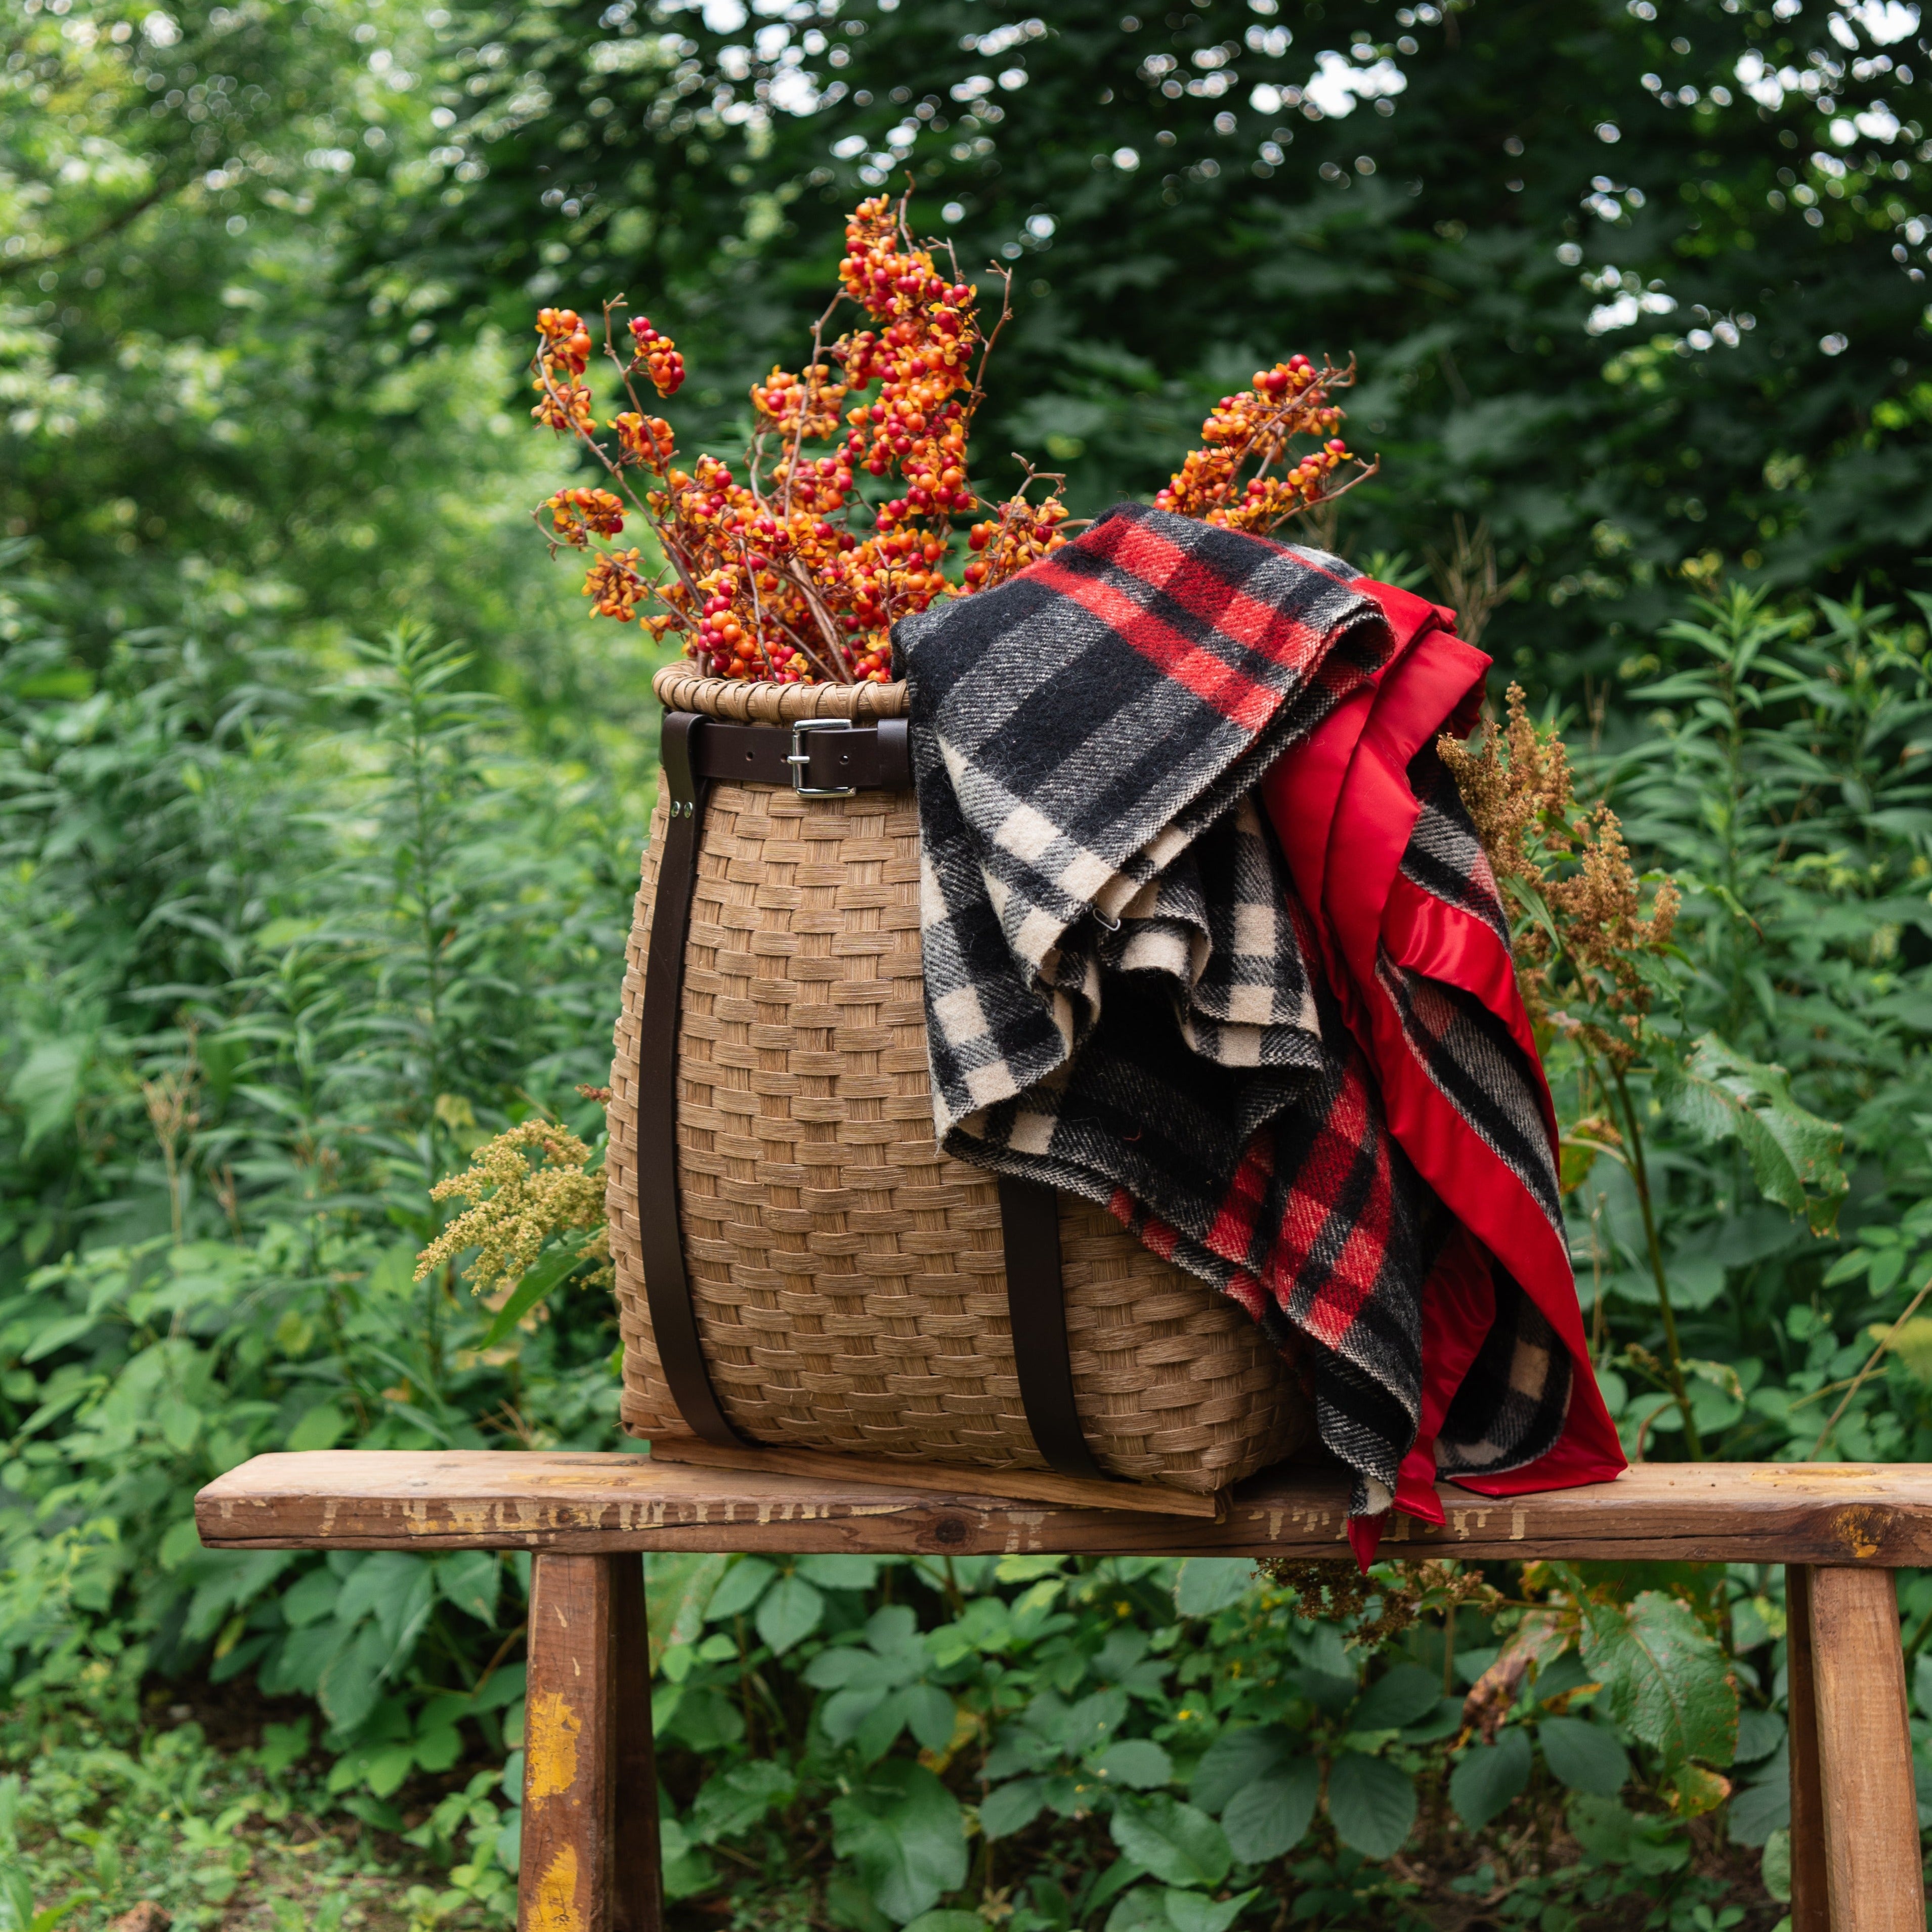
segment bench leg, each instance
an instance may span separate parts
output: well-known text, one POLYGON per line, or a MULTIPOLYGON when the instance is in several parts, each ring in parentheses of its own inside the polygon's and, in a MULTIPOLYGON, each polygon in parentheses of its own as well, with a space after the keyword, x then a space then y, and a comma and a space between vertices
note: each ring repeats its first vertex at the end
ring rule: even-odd
POLYGON ((1787 1654, 1787 1696, 1790 1784, 1791 1914, 1792 1932, 1831 1932, 1830 1908, 1827 1892, 1823 1803, 1820 1775, 1810 1606, 1810 1570, 1804 1565, 1786 1566, 1787 1654))
MULTIPOLYGON (((1904 1676, 1893 1576, 1885 1569, 1821 1565, 1810 1569, 1804 1586, 1818 1784, 1822 1804, 1823 1876, 1830 1932, 1924 1932, 1926 1912, 1904 1676)), ((1798 1789, 1801 1754, 1794 1738, 1794 1880, 1797 1874, 1798 1789)), ((1794 1932, 1798 1924, 1794 1886, 1794 1932)))
POLYGON ((654 1755, 647 1615, 642 1558, 633 1555, 610 1558, 615 1576, 613 1684, 616 1754, 613 1932, 662 1932, 662 1918, 658 1799, 654 1755))
POLYGON ((647 1651, 640 1561, 637 1556, 543 1553, 534 1558, 529 1636, 524 1803, 518 1903, 518 1932, 659 1932, 657 1812, 650 1719, 647 1651))

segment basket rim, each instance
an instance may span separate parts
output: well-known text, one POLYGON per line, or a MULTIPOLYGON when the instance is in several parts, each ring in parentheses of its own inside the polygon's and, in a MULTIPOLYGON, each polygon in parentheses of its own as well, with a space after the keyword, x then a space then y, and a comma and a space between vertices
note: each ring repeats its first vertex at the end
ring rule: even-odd
POLYGON ((908 714, 908 687, 904 681, 810 685, 706 676, 685 662, 663 667, 652 676, 652 693, 667 710, 686 711, 733 722, 780 724, 812 718, 840 718, 861 720, 902 718, 908 714))

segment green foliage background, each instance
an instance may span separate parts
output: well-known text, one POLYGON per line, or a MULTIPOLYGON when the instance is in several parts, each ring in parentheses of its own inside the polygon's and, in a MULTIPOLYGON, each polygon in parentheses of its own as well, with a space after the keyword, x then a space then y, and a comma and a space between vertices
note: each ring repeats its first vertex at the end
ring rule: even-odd
MULTIPOLYGON (((1037 17, 980 1, 421 9, 380 0, 133 7, 23 0, 0 29, 0 1924, 100 1923, 138 1897, 165 1895, 179 1923, 502 1922, 514 1858, 525 1575, 482 1556, 208 1555, 192 1532, 194 1489, 266 1448, 512 1445, 616 1448, 613 1326, 600 1298, 553 1295, 544 1319, 486 1348, 487 1316, 442 1271, 412 1283, 430 1185, 491 1133, 542 1108, 589 1134, 654 782, 650 658, 638 639, 580 614, 524 521, 560 454, 526 430, 519 368, 534 302, 649 308, 690 363, 684 422, 728 447, 745 384, 801 346, 836 258, 838 214, 908 170, 974 272, 1014 266, 1018 319, 996 362, 981 472, 1019 448, 1066 470, 1082 509, 1149 494, 1190 442, 1204 404, 1294 350, 1360 359, 1351 431, 1384 467, 1343 508, 1336 542, 1414 582, 1458 513, 1490 532, 1512 589, 1485 638, 1623 813, 1642 862, 1670 870, 1686 893, 1678 956, 1660 970, 1654 1069, 1633 1082, 1660 1210, 1690 1408, 1706 1453, 1732 1457, 1924 1458, 1932 1450, 1932 1318, 1894 1330, 1932 1262, 1925 144, 1910 8, 1232 4, 1140 16, 1070 0, 1037 17), (1839 1204, 1798 1173, 1842 1121, 1849 1190, 1839 1204), (361 1833, 304 1893, 304 1832, 361 1833), (170 1713, 254 1714, 219 1750, 170 1713)), ((1419 1622, 1372 1654, 1346 1642, 1362 1614, 1240 1564, 661 1562, 650 1575, 670 1876, 686 1923, 1222 1932, 1239 1922, 1411 1923, 1466 1900, 1511 1923, 1770 1926, 1784 1884, 1782 1581, 1775 1574, 1538 1571, 1460 1610, 1432 1598, 1419 1622), (1501 1646, 1536 1658, 1491 1742, 1461 1738, 1456 1700, 1501 1646)), ((1573 1236, 1603 1382, 1634 1450, 1685 1453, 1636 1198, 1613 1160, 1574 1162, 1573 1236)), ((1932 1579, 1901 1580, 1914 1660, 1932 1622, 1932 1579)), ((1918 1670, 1915 1735, 1932 1738, 1932 1666, 1918 1670)))

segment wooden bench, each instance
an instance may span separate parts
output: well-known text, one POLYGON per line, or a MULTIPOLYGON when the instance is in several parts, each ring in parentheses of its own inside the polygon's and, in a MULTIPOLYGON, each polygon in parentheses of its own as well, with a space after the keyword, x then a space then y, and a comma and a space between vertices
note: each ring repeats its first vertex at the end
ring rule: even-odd
MULTIPOLYGON (((1345 1557, 1343 1480, 1323 1471, 1283 1469, 1244 1485, 1219 1521, 1010 1500, 860 1481, 686 1466, 623 1454, 322 1452, 258 1456, 206 1487, 196 1500, 198 1528, 208 1548, 521 1549, 533 1552, 519 1924, 524 1932, 660 1932, 658 1854, 641 1552, 1144 1554, 1345 1557)), ((1385 1556, 1780 1562, 1787 1565, 1793 1932, 1924 1932, 1927 1922, 1894 1568, 1932 1565, 1932 1466, 1651 1465, 1607 1484, 1492 1502, 1444 1485, 1441 1530, 1397 1520, 1382 1546, 1385 1556)))

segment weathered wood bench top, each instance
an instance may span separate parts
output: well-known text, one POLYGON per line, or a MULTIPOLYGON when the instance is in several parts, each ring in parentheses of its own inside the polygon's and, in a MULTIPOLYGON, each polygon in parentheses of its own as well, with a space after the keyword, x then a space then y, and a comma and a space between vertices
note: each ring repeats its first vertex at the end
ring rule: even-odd
MULTIPOLYGON (((1237 1489, 1223 1521, 1172 1518, 974 1495, 964 1473, 957 1495, 663 1463, 643 1455, 504 1452, 331 1451, 262 1456, 205 1488, 196 1504, 201 1538, 209 1547, 495 1547, 605 1553, 650 1550, 802 1552, 1144 1552, 1330 1557, 1345 1556, 1346 1478, 1329 1470, 1282 1468, 1237 1489)), ((1610 1484, 1492 1501, 1448 1484, 1438 1486, 1446 1520, 1440 1529, 1396 1518, 1383 1544, 1386 1556, 1741 1561, 1892 1568, 1932 1564, 1932 1466, 1646 1464, 1610 1484)))

